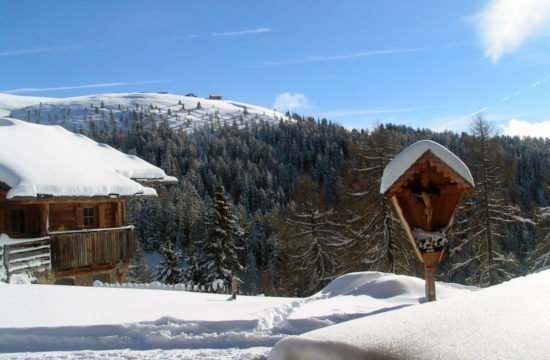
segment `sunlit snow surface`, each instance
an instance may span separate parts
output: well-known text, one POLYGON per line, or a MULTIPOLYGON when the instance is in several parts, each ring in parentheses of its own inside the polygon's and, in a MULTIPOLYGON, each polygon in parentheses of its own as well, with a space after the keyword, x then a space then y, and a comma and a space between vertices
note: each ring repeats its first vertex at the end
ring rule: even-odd
POLYGON ((417 359, 548 359, 550 352, 550 269, 543 272, 512 280, 502 284, 461 296, 416 306, 412 306, 395 311, 388 311, 378 315, 365 317, 307 333, 296 337, 288 337, 279 342, 270 353, 271 359, 417 359))
MULTIPOLYGON (((275 343, 283 338, 365 316, 399 309, 424 302, 424 285, 421 279, 374 272, 349 274, 336 280, 322 291, 312 297, 300 299, 253 296, 238 296, 237 301, 229 301, 227 295, 193 293, 173 291, 34 285, 0 285, 2 304, 0 308, 0 350, 4 355, 25 358, 149 358, 153 359, 170 358, 242 359, 265 358, 275 343)), ((452 284, 438 283, 438 294, 441 299, 452 298, 470 293, 472 289, 452 284)))

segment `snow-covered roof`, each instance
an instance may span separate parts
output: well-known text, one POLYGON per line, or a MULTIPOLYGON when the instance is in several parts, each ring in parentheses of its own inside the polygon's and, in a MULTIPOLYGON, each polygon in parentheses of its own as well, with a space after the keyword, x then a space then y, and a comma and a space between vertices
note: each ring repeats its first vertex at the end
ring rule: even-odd
POLYGON ((84 197, 117 195, 122 196, 144 195, 155 196, 157 192, 152 188, 144 186, 134 180, 150 180, 166 182, 177 182, 176 178, 169 176, 161 169, 135 156, 125 154, 105 144, 98 143, 83 135, 73 133, 59 126, 50 126, 34 124, 10 118, 0 118, 0 181, 11 187, 6 196, 10 199, 17 197, 37 197, 41 195, 60 197, 84 197))
POLYGON ((473 187, 474 181, 468 167, 454 154, 442 145, 430 140, 421 140, 409 146, 396 156, 385 168, 381 182, 380 193, 385 194, 392 185, 422 156, 429 151, 458 174, 461 178, 473 187))

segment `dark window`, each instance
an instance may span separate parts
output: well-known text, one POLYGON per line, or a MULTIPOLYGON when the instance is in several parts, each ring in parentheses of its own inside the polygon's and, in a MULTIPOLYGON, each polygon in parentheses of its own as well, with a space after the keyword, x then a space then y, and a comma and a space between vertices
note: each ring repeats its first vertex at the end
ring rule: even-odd
POLYGON ((19 209, 17 210, 11 210, 10 212, 11 228, 11 232, 14 233, 24 233, 25 231, 25 216, 24 211, 23 209, 19 209))
POLYGON ((59 279, 55 281, 55 284, 58 285, 75 285, 75 283, 74 279, 68 278, 64 278, 66 279, 59 279))
POLYGON ((95 212, 93 207, 88 207, 90 208, 83 208, 83 223, 84 227, 95 227, 95 212))

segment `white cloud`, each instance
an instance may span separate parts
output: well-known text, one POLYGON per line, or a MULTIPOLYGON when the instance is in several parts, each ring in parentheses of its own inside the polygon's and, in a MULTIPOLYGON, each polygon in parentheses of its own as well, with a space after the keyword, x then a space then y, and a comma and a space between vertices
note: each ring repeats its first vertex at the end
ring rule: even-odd
POLYGON ((514 52, 528 39, 545 33, 545 31, 550 29, 550 1, 546 0, 491 0, 486 9, 472 18, 476 21, 480 31, 480 35, 485 48, 486 55, 491 58, 494 63, 505 54, 514 52))
POLYGON ((307 109, 312 107, 305 95, 300 93, 292 93, 286 92, 280 94, 276 96, 275 102, 273 106, 276 110, 281 111, 285 111, 287 110, 292 111, 300 109, 307 109))
POLYGON ((148 81, 126 82, 99 83, 97 84, 88 84, 80 85, 66 86, 43 88, 23 88, 6 90, 0 91, 0 93, 20 94, 25 93, 43 92, 52 91, 69 90, 78 89, 95 88, 112 87, 132 85, 153 84, 158 83, 162 83, 167 82, 164 80, 152 80, 148 81))
POLYGON ((251 29, 239 31, 228 32, 216 33, 212 33, 211 36, 216 37, 226 37, 237 36, 250 35, 263 33, 272 31, 271 28, 263 27, 261 28, 251 29))
POLYGON ((510 119, 507 125, 502 125, 504 135, 526 137, 526 136, 535 137, 541 137, 550 138, 550 121, 545 121, 530 123, 526 121, 515 119, 510 119))
POLYGON ((486 106, 474 112, 470 113, 466 115, 454 116, 443 118, 436 119, 436 120, 431 122, 431 128, 435 131, 441 132, 448 130, 459 133, 459 132, 467 130, 472 120, 472 118, 478 114, 481 114, 488 110, 486 106))
POLYGON ((70 50, 75 49, 83 48, 87 45, 81 44, 77 44, 73 45, 61 46, 56 47, 52 47, 32 48, 28 49, 12 50, 0 51, 0 57, 10 56, 25 55, 30 54, 50 52, 70 50))
POLYGON ((241 66, 241 68, 257 68, 272 67, 296 64, 300 64, 318 62, 336 61, 356 58, 378 56, 395 54, 417 52, 431 50, 430 48, 397 48, 393 49, 389 49, 366 51, 352 53, 348 54, 326 55, 315 55, 302 58, 289 59, 277 61, 269 61, 259 64, 241 66))

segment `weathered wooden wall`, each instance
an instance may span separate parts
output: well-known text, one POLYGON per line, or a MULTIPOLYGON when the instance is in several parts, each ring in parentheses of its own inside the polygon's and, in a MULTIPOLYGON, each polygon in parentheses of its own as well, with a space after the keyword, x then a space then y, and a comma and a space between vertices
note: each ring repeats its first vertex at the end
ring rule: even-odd
POLYGON ((135 251, 135 237, 133 228, 123 228, 104 231, 97 231, 70 233, 51 235, 51 246, 52 268, 55 271, 106 264, 113 264, 122 261, 128 261, 133 258, 135 251))

